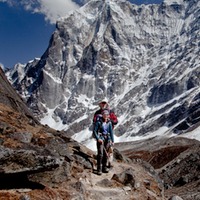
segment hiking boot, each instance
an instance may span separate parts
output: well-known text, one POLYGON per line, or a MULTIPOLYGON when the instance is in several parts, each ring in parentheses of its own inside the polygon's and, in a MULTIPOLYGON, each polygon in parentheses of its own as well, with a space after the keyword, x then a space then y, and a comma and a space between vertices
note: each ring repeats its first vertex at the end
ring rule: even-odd
POLYGON ((110 170, 106 167, 103 167, 102 172, 104 173, 108 173, 109 171, 110 170))
POLYGON ((99 168, 97 171, 97 175, 101 175, 102 173, 102 172, 99 168))
POLYGON ((107 166, 108 168, 112 169, 113 167, 113 166, 110 161, 107 166))
POLYGON ((101 175, 102 173, 102 165, 98 165, 97 168, 97 175, 101 175))

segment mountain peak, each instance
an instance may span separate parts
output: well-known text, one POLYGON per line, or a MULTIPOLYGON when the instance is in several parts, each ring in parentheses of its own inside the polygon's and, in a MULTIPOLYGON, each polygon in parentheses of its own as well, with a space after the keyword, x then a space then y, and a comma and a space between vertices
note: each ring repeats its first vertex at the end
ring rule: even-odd
MULTIPOLYGON (((196 108, 199 103, 199 51, 199 1, 177 1, 182 4, 178 7, 164 4, 158 5, 148 5, 136 6, 126 1, 97 1, 90 2, 63 20, 58 21, 56 30, 53 34, 48 48, 39 61, 24 67, 24 77, 22 81, 19 76, 15 83, 15 87, 23 96, 32 110, 41 120, 42 124, 48 124, 59 130, 65 130, 77 140, 89 145, 90 141, 92 118, 93 114, 98 107, 98 102, 102 99, 106 98, 119 117, 119 123, 115 128, 116 141, 126 141, 161 135, 186 134, 190 130, 195 131, 190 135, 196 135, 199 120, 197 116, 200 111, 196 108)), ((175 1, 165 1, 172 5, 175 1)))

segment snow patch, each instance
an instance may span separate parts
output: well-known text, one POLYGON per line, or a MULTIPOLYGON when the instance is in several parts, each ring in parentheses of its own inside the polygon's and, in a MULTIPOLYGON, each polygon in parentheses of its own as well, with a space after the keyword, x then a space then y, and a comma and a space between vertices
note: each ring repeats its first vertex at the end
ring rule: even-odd
POLYGON ((184 0, 164 0, 163 2, 168 5, 177 4, 183 4, 184 2, 184 0))

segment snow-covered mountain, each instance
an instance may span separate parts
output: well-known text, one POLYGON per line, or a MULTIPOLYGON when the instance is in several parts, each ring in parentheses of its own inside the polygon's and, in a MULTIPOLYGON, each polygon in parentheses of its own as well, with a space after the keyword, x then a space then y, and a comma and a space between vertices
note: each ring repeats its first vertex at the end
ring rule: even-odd
POLYGON ((199 131, 200 117, 200 63, 199 59, 200 53, 200 0, 166 0, 160 5, 144 5, 138 6, 124 0, 91 0, 77 11, 57 22, 56 30, 53 34, 46 51, 39 60, 34 60, 25 65, 18 65, 7 74, 12 83, 25 100, 36 116, 40 118, 41 122, 59 130, 66 130, 67 134, 89 146, 91 134, 92 115, 98 108, 98 102, 106 98, 118 116, 119 122, 115 129, 116 141, 134 140, 143 137, 151 137, 161 134, 183 134, 194 130, 196 135, 199 131))

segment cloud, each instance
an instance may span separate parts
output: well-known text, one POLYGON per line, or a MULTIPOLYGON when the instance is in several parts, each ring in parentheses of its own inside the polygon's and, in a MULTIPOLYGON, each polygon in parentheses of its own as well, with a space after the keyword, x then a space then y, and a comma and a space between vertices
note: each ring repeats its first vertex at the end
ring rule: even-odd
POLYGON ((45 15, 45 19, 51 23, 55 23, 57 19, 64 16, 71 11, 76 9, 80 7, 79 6, 70 0, 40 0, 40 7, 37 11, 35 8, 35 12, 37 12, 41 13, 45 15))
POLYGON ((79 5, 70 0, 17 0, 19 1, 13 0, 0 0, 0 2, 4 2, 13 7, 22 6, 24 9, 33 13, 37 13, 42 14, 45 16, 45 20, 52 24, 55 24, 58 19, 67 15, 67 13, 76 9, 79 8, 79 5))

